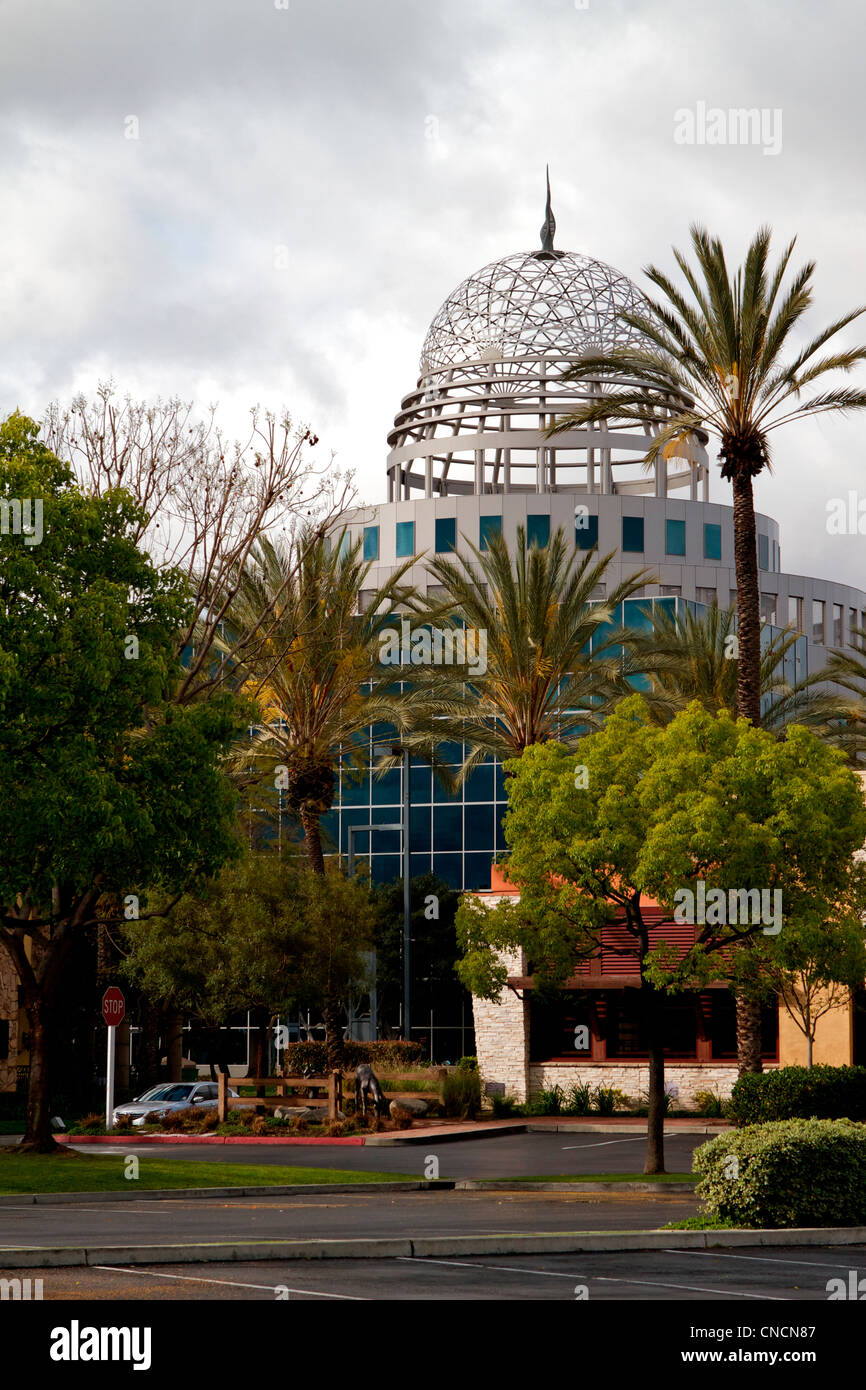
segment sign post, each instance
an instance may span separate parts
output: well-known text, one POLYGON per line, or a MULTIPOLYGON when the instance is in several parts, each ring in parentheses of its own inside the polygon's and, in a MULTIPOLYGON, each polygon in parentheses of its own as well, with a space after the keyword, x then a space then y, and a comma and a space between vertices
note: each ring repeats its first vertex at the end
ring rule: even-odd
POLYGON ((106 1109, 106 1129, 112 1129, 113 1123, 116 1046, 116 1028, 125 1019, 125 999, 123 993, 114 985, 106 990, 102 1000, 102 1015, 107 1027, 106 1109))

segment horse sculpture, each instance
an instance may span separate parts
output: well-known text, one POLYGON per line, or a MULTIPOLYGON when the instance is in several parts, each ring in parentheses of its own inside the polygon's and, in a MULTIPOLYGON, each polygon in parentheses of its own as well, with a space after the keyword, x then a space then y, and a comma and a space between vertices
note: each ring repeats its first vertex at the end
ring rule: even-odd
POLYGON ((362 1064, 357 1067, 355 1075, 355 1099, 356 1115, 360 1107, 360 1113, 366 1117, 367 1100, 374 1104, 377 1113, 380 1117, 388 1113, 388 1102, 382 1090, 381 1086, 370 1065, 362 1064))

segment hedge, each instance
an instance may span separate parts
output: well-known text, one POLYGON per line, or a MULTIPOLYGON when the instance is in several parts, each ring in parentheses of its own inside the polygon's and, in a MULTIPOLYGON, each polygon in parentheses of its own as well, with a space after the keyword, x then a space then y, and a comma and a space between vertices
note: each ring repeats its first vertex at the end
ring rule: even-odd
POLYGON ((700 1146, 694 1154, 693 1169, 700 1179, 695 1192, 703 1204, 703 1215, 748 1227, 767 1228, 866 1225, 866 1130, 848 1120, 794 1120, 761 1124, 723 1134, 700 1146))
MULTIPOLYGON (((362 1063, 367 1063, 384 1073, 422 1065, 423 1049, 421 1043, 398 1040, 382 1040, 374 1042, 347 1041, 344 1045, 344 1055, 346 1067, 353 1070, 362 1063)), ((288 1043, 283 1054, 283 1075, 302 1075, 305 1068, 312 1067, 317 1075, 325 1075, 327 1070, 326 1043, 318 1041, 288 1043)))
POLYGON ((772 1120, 802 1118, 866 1120, 866 1066, 823 1066, 808 1067, 787 1067, 741 1077, 733 1087, 729 1110, 730 1117, 739 1125, 750 1125, 772 1120))

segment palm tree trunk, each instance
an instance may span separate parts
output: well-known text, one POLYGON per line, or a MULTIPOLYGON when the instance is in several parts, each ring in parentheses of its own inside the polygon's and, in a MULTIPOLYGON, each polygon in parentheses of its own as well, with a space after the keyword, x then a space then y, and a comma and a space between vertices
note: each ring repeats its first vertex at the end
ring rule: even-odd
POLYGON ((738 1071, 739 1076, 762 1072, 761 1021, 761 1007, 760 1003, 738 995, 736 1002, 736 1020, 738 1071))
MULTIPOLYGON (((327 1065, 330 1070, 341 1069, 345 1062, 340 1004, 329 981, 326 986, 323 1007, 323 1019, 326 1030, 327 1065)), ((324 877, 325 870, 319 816, 307 806, 302 806, 300 812, 305 838, 305 850, 311 871, 324 877)))
POLYGON ((301 806, 300 817, 304 831, 305 841, 305 850, 310 869, 321 876, 325 873, 324 859, 321 841, 321 836, 319 816, 306 806, 301 806))
MULTIPOLYGON (((760 594, 753 488, 751 474, 736 472, 732 477, 738 630, 737 707, 739 717, 746 718, 756 727, 761 723, 760 659, 761 653, 760 594)), ((738 1074, 761 1073, 761 1004, 739 996, 736 1001, 737 1025, 738 1074)))
POLYGON ((760 696, 760 658, 761 650, 760 597, 757 546, 752 480, 749 474, 735 473, 732 479, 738 628, 737 702, 739 716, 748 719, 757 727, 761 721, 760 696))

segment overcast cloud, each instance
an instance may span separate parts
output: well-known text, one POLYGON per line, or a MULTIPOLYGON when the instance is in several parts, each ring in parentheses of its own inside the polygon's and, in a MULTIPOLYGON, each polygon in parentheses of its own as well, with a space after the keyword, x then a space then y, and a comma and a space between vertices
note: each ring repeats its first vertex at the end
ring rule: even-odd
MULTIPOLYGON (((598 256, 636 279, 649 260, 671 269, 670 246, 686 246, 690 221, 704 221, 738 260, 752 231, 764 221, 773 225, 779 247, 797 234, 796 261, 817 260, 814 329, 866 299, 863 63, 866 11, 856 0, 729 0, 714 5, 685 0, 483 0, 287 0, 100 0, 0 0, 0 413, 18 407, 39 418, 48 402, 112 377, 123 392, 219 401, 221 421, 240 431, 249 405, 286 406, 356 471, 365 501, 384 499, 385 438, 401 398, 414 385, 425 328, 450 289, 486 261, 539 244, 545 161, 551 164, 558 246, 598 256), (765 156, 760 146, 685 146, 674 143, 675 111, 699 104, 781 110, 781 152, 765 156)), ((866 488, 863 465, 866 418, 803 425, 776 435, 776 475, 758 483, 758 505, 782 525, 783 567, 866 586, 866 538, 826 535, 826 499, 866 488)), ((728 501, 726 485, 714 477, 712 498, 728 501)), ((866 340, 865 322, 846 341, 866 340)))

